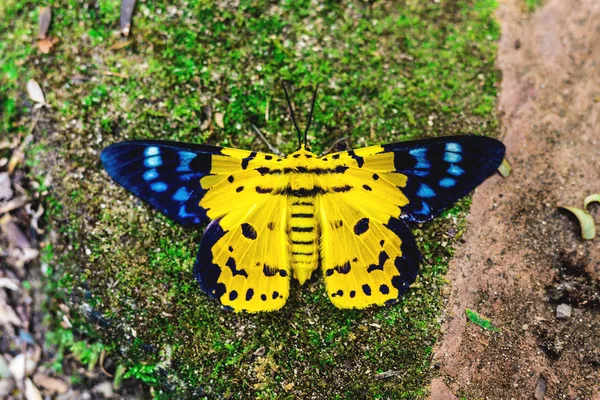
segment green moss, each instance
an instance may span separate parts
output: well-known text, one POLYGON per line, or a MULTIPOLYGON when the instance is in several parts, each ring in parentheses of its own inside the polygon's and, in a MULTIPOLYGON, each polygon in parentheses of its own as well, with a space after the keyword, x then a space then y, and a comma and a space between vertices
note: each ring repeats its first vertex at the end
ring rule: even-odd
POLYGON ((529 12, 532 12, 538 7, 542 4, 542 0, 525 0, 525 4, 529 12))
POLYGON ((297 147, 279 81, 290 80, 299 117, 303 123, 315 83, 321 85, 310 144, 317 153, 344 135, 355 146, 445 134, 497 134, 497 122, 494 112, 498 74, 493 67, 498 28, 492 18, 495 2, 487 0, 428 2, 328 2, 316 5, 308 1, 283 2, 241 1, 238 7, 201 0, 176 1, 171 4, 138 1, 130 44, 124 45, 116 33, 120 1, 114 0, 92 3, 74 0, 49 1, 54 16, 50 34, 61 38, 50 55, 39 55, 35 49, 37 1, 9 0, 0 5, 1 130, 13 135, 24 130, 31 106, 22 88, 31 76, 39 81, 51 106, 39 123, 48 134, 38 135, 34 153, 44 157, 30 168, 51 169, 54 189, 48 208, 59 239, 47 252, 53 259, 49 274, 55 297, 73 301, 73 328, 103 342, 105 348, 122 358, 121 377, 136 377, 154 385, 158 396, 285 398, 320 393, 329 398, 424 398, 432 372, 430 357, 439 329, 443 279, 452 248, 462 229, 467 200, 432 222, 413 229, 423 256, 421 277, 397 306, 360 311, 336 310, 327 299, 319 276, 302 288, 294 283, 288 305, 279 312, 258 315, 228 314, 199 290, 191 271, 202 231, 178 227, 110 182, 99 166, 98 153, 107 144, 128 138, 167 139, 266 150, 249 127, 254 122, 283 152, 297 147), (224 129, 207 120, 208 111, 224 114, 224 129), (390 370, 401 374, 381 381, 375 375, 390 370))

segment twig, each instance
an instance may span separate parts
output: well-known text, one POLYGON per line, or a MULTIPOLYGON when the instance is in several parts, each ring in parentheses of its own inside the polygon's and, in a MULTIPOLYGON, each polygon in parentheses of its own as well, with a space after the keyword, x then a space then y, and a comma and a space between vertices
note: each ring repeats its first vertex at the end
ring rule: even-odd
MULTIPOLYGON (((331 146, 322 154, 324 155, 329 154, 333 149, 336 146, 340 143, 349 139, 348 138, 347 136, 340 138, 333 142, 331 146)), ((347 145, 346 148, 348 147, 347 145)))
POLYGON ((272 146, 267 140, 266 138, 258 128, 253 124, 252 123, 252 127, 258 135, 272 152, 277 155, 281 155, 281 152, 277 149, 272 146))

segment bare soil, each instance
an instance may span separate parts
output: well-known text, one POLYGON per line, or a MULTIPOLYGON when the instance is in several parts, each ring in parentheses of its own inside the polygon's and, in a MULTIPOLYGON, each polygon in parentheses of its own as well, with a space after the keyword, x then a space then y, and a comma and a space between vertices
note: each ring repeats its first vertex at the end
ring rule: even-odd
MULTIPOLYGON (((497 64, 503 75, 499 101, 503 139, 513 171, 509 178, 493 177, 478 189, 473 200, 469 227, 451 265, 448 277, 451 291, 445 315, 445 337, 439 343, 435 355, 443 379, 454 394, 467 398, 506 399, 600 399, 600 237, 587 241, 582 240, 577 220, 556 208, 560 205, 582 206, 583 197, 600 190, 600 2, 593 0, 547 0, 533 13, 527 13, 521 0, 501 1, 497 15, 502 31, 497 64), (466 321, 465 308, 473 309, 489 318, 502 329, 501 333, 486 331, 466 321), (557 319, 555 310, 560 303, 568 304, 574 311, 569 319, 557 319)), ((437 380, 431 398, 452 398, 440 396, 441 383, 437 380)), ((594 205, 589 210, 600 222, 600 207, 594 205)))

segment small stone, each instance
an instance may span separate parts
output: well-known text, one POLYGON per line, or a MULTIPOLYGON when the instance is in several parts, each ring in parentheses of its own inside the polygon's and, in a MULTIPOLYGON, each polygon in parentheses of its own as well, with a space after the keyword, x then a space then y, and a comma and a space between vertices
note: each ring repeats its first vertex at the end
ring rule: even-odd
POLYGON ((537 383, 536 388, 534 395, 535 400, 543 400, 544 398, 547 387, 545 378, 542 376, 540 376, 537 383))
POLYGON ((9 174, 5 172, 1 173, 0 174, 0 200, 8 200, 12 198, 14 193, 11 187, 11 182, 9 174))
POLYGON ((105 398, 107 399, 112 398, 113 394, 113 390, 112 383, 109 381, 105 381, 94 386, 93 391, 96 393, 100 394, 105 398))
POLYGON ((19 354, 12 359, 9 364, 9 368, 11 373, 15 380, 20 381, 24 379, 24 377, 29 376, 35 371, 36 366, 36 362, 24 354, 19 354))
POLYGON ((9 395, 13 392, 15 385, 13 380, 11 379, 0 379, 0 398, 4 399, 9 397, 9 395))
POLYGON ((434 378, 431 383, 431 389, 430 400, 458 400, 458 398, 454 395, 450 389, 442 379, 438 378, 434 378))
POLYGON ((8 364, 4 356, 0 355, 0 379, 10 378, 12 376, 11 375, 8 364))
POLYGON ((561 304, 557 307, 556 312, 556 317, 559 319, 567 319, 571 317, 572 312, 572 308, 570 305, 566 304, 561 304))

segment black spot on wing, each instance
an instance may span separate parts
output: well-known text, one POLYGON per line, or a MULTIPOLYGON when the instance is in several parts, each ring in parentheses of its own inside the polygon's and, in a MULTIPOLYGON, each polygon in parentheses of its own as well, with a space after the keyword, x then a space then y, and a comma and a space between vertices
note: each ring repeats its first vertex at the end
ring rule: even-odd
POLYGON ((238 297, 238 295, 237 291, 233 290, 229 293, 229 298, 232 302, 234 300, 238 297))
POLYGON ((257 238, 257 233, 254 227, 248 223, 243 223, 241 226, 243 236, 249 239, 254 240, 257 238))
POLYGON ((364 158, 360 156, 356 155, 354 151, 348 151, 348 155, 352 157, 357 162, 357 166, 361 169, 364 164, 364 158))
POLYGON ((272 231, 272 229, 273 231, 275 227, 275 223, 274 222, 270 222, 267 224, 267 228, 272 231))
POLYGON ((229 257, 226 263, 226 266, 230 268, 231 271, 233 276, 235 276, 240 275, 246 277, 244 278, 248 278, 248 276, 247 272, 243 269, 238 270, 236 266, 236 262, 234 258, 233 257, 229 257))
POLYGON ((263 274, 268 277, 271 277, 276 275, 278 271, 276 268, 273 268, 269 266, 266 264, 264 264, 263 267, 263 274))
POLYGON ((246 298, 245 296, 246 301, 250 301, 252 298, 254 294, 254 290, 251 288, 249 288, 246 293, 246 298))
POLYGON ((229 175, 227 179, 229 183, 231 183, 235 180, 234 179, 233 175, 229 175))
POLYGON ((371 294, 371 289, 369 285, 368 284, 364 284, 363 286, 362 284, 362 289, 365 295, 370 296, 371 294))
POLYGON ((358 236, 365 233, 369 228, 369 218, 362 218, 355 224, 354 229, 354 233, 358 236))
POLYGON ((343 185, 345 186, 334 187, 332 188, 334 192, 339 193, 347 192, 351 190, 352 188, 352 186, 348 185, 343 185))
POLYGON ((242 163, 241 165, 243 170, 247 169, 248 166, 250 161, 255 158, 257 153, 253 151, 253 152, 249 153, 251 154, 247 157, 242 159, 242 163))
POLYGON ((383 284, 381 284, 379 289, 382 294, 388 294, 389 292, 389 287, 387 285, 383 284))
POLYGON ((379 255, 379 259, 378 264, 370 264, 366 271, 370 273, 376 270, 380 270, 383 271, 385 262, 389 259, 389 255, 384 251, 381 251, 379 255))

